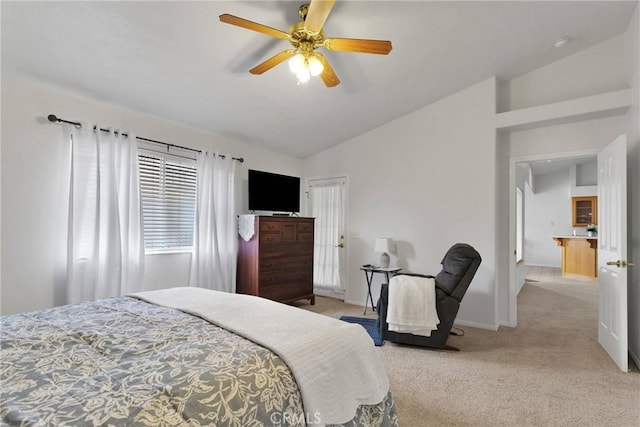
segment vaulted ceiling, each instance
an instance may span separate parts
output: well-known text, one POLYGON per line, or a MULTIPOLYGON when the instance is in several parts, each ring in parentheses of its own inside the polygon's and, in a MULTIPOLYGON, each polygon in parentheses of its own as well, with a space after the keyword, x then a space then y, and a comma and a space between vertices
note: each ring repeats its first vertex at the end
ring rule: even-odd
POLYGON ((325 36, 392 40, 393 49, 388 56, 323 51, 342 83, 334 88, 326 88, 318 77, 301 86, 284 63, 259 76, 249 74, 247 70, 289 46, 288 42, 219 22, 219 14, 229 13, 285 31, 298 19, 297 10, 302 1, 244 1, 16 2, 2 1, 2 76, 35 78, 99 100, 131 108, 216 133, 225 135, 278 152, 303 158, 354 137, 494 75, 504 79, 514 78, 624 32, 638 1, 467 1, 337 1, 324 27, 325 36), (552 46, 554 40, 567 34, 572 41, 559 50, 552 46))

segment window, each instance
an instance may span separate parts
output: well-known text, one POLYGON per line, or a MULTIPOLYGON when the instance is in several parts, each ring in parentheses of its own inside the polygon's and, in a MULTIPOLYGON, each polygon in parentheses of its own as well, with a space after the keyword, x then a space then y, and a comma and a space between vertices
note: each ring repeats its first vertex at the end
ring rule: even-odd
POLYGON ((141 194, 144 231, 145 251, 150 252, 172 252, 193 249, 193 243, 197 178, 195 161, 176 157, 168 154, 139 150, 138 156, 139 160, 141 194))

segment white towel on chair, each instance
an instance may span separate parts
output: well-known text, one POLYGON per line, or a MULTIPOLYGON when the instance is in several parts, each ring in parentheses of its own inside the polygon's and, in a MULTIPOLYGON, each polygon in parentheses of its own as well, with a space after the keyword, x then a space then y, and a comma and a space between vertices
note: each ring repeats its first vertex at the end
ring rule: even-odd
POLYGON ((436 306, 435 280, 431 278, 418 277, 403 275, 391 277, 389 285, 387 316, 388 329, 391 331, 408 333, 430 337, 432 330, 436 330, 439 323, 436 306))

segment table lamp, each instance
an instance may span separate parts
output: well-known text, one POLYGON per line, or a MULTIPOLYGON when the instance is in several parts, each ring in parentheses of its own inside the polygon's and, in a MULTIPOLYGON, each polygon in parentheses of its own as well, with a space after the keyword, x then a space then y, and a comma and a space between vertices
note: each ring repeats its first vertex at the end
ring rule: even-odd
POLYGON ((390 257, 388 253, 393 253, 394 249, 394 244, 391 238, 377 238, 375 242, 375 246, 374 251, 381 254, 380 259, 380 266, 383 268, 388 268, 390 263, 390 257))

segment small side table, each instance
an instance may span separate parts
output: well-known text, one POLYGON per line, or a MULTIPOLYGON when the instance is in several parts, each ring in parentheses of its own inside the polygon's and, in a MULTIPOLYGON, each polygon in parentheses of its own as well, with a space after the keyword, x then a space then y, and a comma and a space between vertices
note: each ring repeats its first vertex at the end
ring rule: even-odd
POLYGON ((364 310, 364 314, 366 315, 368 302, 370 301, 372 310, 375 312, 376 309, 373 300, 371 290, 372 280, 375 273, 380 273, 385 274, 387 282, 388 283, 391 275, 393 275, 401 271, 401 268, 385 268, 372 266, 370 267, 363 267, 359 268, 364 271, 367 285, 368 297, 365 298, 364 310))

